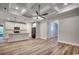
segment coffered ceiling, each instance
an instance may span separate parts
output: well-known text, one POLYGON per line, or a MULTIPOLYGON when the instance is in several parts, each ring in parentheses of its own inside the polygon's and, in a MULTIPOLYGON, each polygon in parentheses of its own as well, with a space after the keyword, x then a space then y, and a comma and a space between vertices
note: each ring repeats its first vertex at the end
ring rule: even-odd
POLYGON ((34 16, 37 16, 36 11, 38 11, 38 5, 40 5, 40 14, 48 13, 49 14, 43 17, 47 18, 51 15, 53 15, 60 11, 62 9, 70 5, 74 4, 75 3, 70 3, 66 4, 62 3, 0 3, 0 10, 5 12, 19 16, 25 17, 26 18, 33 19, 34 16))

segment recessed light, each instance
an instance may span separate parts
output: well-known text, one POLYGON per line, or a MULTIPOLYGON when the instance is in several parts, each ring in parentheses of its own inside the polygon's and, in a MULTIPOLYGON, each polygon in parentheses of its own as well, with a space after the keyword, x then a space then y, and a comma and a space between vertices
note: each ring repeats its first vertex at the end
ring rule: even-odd
POLYGON ((64 5, 67 5, 67 3, 64 3, 64 5))
POLYGON ((25 13, 26 11, 25 7, 24 9, 22 9, 21 13, 25 13))
POLYGON ((20 7, 16 7, 14 8, 18 10, 19 8, 20 7))
POLYGON ((7 18, 7 20, 10 20, 10 18, 7 18))

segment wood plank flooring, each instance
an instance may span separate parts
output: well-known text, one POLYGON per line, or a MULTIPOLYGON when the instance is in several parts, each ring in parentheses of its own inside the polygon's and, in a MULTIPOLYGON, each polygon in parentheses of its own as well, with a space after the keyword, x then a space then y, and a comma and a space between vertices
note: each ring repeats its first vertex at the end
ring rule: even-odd
POLYGON ((32 39, 34 40, 28 39, 30 40, 17 42, 11 43, 6 43, 1 46, 0 47, 0 55, 74 55, 79 54, 79 47, 69 45, 60 43, 57 43, 55 40, 51 39, 52 40, 48 39, 50 40, 36 39, 32 39))

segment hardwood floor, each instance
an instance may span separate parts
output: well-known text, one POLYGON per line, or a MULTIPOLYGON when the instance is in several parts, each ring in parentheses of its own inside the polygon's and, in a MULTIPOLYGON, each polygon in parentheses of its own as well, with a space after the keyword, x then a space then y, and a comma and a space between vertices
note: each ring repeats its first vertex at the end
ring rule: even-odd
POLYGON ((79 47, 69 45, 60 43, 57 43, 56 40, 50 39, 52 40, 35 39, 32 40, 30 39, 26 41, 22 41, 11 43, 6 43, 1 46, 0 47, 0 55, 74 55, 72 54, 76 55, 74 54, 79 54, 79 47))

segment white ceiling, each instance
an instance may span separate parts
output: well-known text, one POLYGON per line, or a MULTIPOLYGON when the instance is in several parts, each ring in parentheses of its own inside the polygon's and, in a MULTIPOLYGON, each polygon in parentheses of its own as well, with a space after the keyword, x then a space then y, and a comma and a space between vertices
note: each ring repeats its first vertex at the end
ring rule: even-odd
MULTIPOLYGON (((19 17, 24 17, 25 19, 28 18, 26 19, 30 18, 28 19, 33 19, 34 16, 37 16, 36 11, 38 11, 38 5, 40 5, 40 14, 46 13, 50 13, 46 16, 45 17, 47 18, 51 15, 53 15, 60 11, 62 9, 68 6, 73 4, 74 3, 69 3, 66 5, 63 4, 65 3, 0 3, 0 10, 11 14, 16 15, 19 17)), ((25 20, 24 19, 24 21, 25 21, 25 20)))

